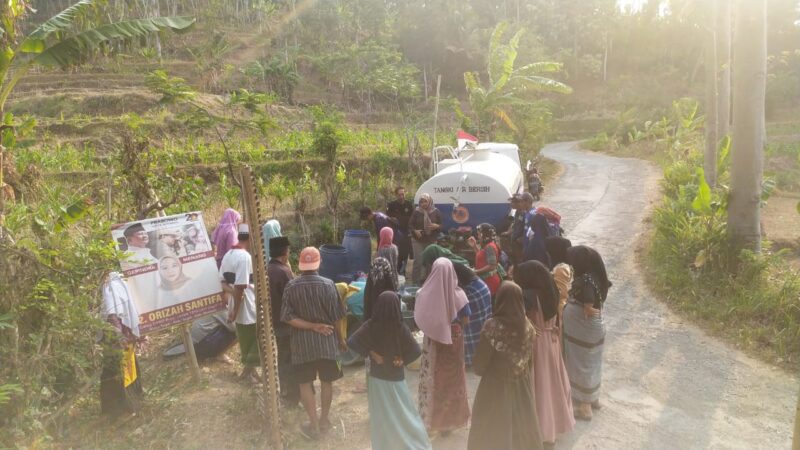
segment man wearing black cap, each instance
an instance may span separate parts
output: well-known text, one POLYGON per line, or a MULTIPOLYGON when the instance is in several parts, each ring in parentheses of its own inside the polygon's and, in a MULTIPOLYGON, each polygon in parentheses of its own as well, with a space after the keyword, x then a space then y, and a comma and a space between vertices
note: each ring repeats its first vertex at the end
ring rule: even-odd
POLYGON ((269 240, 270 260, 267 267, 267 273, 269 280, 272 315, 272 321, 276 337, 278 350, 278 363, 280 390, 284 406, 296 406, 300 399, 299 386, 295 380, 292 368, 290 329, 289 325, 281 321, 282 300, 285 287, 294 277, 288 260, 290 244, 287 237, 276 237, 269 240))

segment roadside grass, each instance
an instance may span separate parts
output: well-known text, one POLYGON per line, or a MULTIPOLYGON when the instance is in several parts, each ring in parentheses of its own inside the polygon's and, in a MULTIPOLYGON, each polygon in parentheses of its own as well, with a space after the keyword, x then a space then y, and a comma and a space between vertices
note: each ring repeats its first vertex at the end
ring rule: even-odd
POLYGON ((751 255, 745 257, 737 271, 730 273, 719 271, 698 271, 674 257, 674 242, 667 241, 654 232, 640 258, 645 270, 647 281, 656 294, 673 308, 717 335, 722 336, 736 346, 761 359, 778 365, 787 370, 797 372, 800 359, 800 274, 785 263, 782 252, 766 254, 758 257, 751 255))
MULTIPOLYGON (((651 232, 640 249, 639 260, 645 271, 647 282, 656 294, 675 310, 754 356, 778 365, 796 373, 800 359, 800 271, 791 263, 798 254, 784 234, 797 236, 798 230, 788 230, 774 225, 787 222, 770 216, 762 253, 758 255, 748 251, 735 251, 728 245, 726 209, 729 179, 727 163, 720 164, 720 187, 708 190, 702 178, 703 131, 701 126, 686 127, 687 120, 661 119, 656 132, 647 124, 638 126, 645 131, 639 134, 636 127, 624 138, 601 133, 582 143, 584 148, 622 157, 634 157, 655 162, 663 169, 662 197, 653 211, 651 232), (773 232, 782 233, 783 239, 773 245, 770 241, 773 232)), ((776 180, 781 202, 774 196, 775 205, 786 205, 786 196, 798 190, 800 155, 800 120, 771 125, 770 143, 765 152, 766 176, 776 180)), ((778 214, 794 216, 797 212, 792 209, 778 214)), ((695 117, 693 123, 702 123, 702 117, 695 117)), ((774 208, 763 210, 775 214, 774 208)))

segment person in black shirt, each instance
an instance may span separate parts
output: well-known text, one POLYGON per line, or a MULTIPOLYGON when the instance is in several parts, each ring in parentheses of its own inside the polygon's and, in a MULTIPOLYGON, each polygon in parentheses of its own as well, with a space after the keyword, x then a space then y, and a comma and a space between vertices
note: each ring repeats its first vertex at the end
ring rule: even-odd
POLYGON ((421 354, 420 347, 403 321, 398 294, 391 291, 387 291, 378 296, 373 307, 372 316, 348 340, 349 347, 363 356, 370 358, 370 365, 368 389, 371 441, 373 449, 405 448, 412 449, 431 448, 425 426, 413 402, 407 385, 404 379, 404 366, 416 360, 421 354))
POLYGON ((410 234, 408 226, 409 220, 414 210, 413 202, 405 199, 406 191, 404 187, 400 186, 395 189, 396 198, 387 204, 387 215, 396 222, 394 241, 398 248, 398 274, 405 275, 406 264, 411 254, 411 243, 410 234))
POLYGON ((269 240, 268 244, 270 259, 267 268, 268 273, 273 326, 277 342, 279 379, 282 401, 284 406, 296 406, 300 400, 299 384, 295 380, 291 357, 290 334, 290 326, 281 321, 282 300, 285 287, 294 277, 288 260, 290 245, 288 238, 284 237, 276 237, 269 240))

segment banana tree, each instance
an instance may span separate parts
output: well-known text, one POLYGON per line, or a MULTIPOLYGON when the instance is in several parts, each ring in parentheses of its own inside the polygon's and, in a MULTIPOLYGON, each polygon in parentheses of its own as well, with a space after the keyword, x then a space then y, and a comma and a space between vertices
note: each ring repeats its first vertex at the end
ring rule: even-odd
POLYGON ((497 125, 501 123, 515 133, 520 129, 514 119, 514 106, 529 105, 534 102, 526 93, 547 92, 570 94, 573 90, 565 84, 542 75, 542 74, 559 72, 562 68, 562 64, 555 62, 537 62, 516 68, 514 67, 518 53, 518 48, 524 29, 518 30, 507 43, 502 42, 503 36, 508 27, 508 23, 502 22, 496 26, 491 36, 487 68, 488 80, 488 88, 482 85, 479 74, 475 72, 464 72, 464 79, 474 120, 476 131, 482 138, 492 139, 497 125))
POLYGON ((3 111, 7 100, 14 87, 32 66, 57 67, 64 68, 81 63, 104 44, 112 41, 139 38, 151 33, 166 30, 179 32, 188 30, 196 20, 189 17, 159 17, 127 20, 100 25, 83 31, 76 31, 76 24, 104 2, 100 0, 82 0, 59 13, 43 23, 26 36, 21 35, 22 22, 30 7, 30 2, 25 0, 5 0, 0 3, 0 15, 3 19, 0 23, 0 116, 3 111))

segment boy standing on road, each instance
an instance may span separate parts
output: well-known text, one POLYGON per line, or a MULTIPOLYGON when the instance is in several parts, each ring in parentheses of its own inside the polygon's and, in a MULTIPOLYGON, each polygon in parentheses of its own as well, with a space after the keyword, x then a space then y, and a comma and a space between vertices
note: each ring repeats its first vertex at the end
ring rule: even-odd
POLYGON ((338 293, 332 281, 317 274, 320 263, 320 253, 315 247, 307 247, 301 251, 299 262, 300 276, 290 281, 284 289, 281 320, 291 326, 291 352, 296 380, 300 385, 300 393, 301 401, 309 417, 309 423, 302 425, 301 430, 305 436, 311 439, 318 439, 321 432, 328 431, 332 427, 329 416, 333 393, 331 384, 344 376, 337 358, 337 352, 347 350, 343 335, 339 336, 334 326, 337 321, 345 316, 345 311, 339 300, 338 293), (321 384, 321 413, 318 419, 316 413, 316 402, 312 384, 319 377, 321 384))

